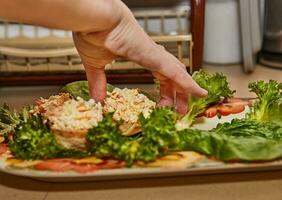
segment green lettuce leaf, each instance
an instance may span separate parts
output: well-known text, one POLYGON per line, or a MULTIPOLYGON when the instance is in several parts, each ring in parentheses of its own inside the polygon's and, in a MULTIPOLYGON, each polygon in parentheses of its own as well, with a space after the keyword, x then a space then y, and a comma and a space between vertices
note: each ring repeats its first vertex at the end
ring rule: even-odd
POLYGON ((232 97, 235 92, 235 91, 230 89, 229 83, 227 82, 227 78, 222 73, 210 74, 202 70, 195 72, 192 76, 192 77, 200 86, 208 91, 208 95, 207 96, 203 98, 199 98, 192 96, 190 96, 188 101, 189 109, 188 113, 176 124, 176 126, 178 130, 182 130, 190 127, 193 123, 196 117, 200 114, 205 111, 206 108, 214 104, 216 104, 220 102, 222 98, 228 98, 232 97))
POLYGON ((258 122, 254 120, 244 119, 235 119, 230 123, 219 124, 214 130, 206 131, 187 129, 180 132, 181 144, 179 148, 183 150, 194 150, 204 154, 211 155, 220 160, 227 161, 264 161, 282 158, 282 127, 275 123, 267 122, 258 122))
POLYGON ((249 84, 249 88, 251 92, 253 92, 257 95, 258 99, 258 101, 256 101, 254 105, 251 109, 251 111, 248 115, 249 118, 255 120, 262 122, 275 122, 281 125, 282 123, 282 83, 278 83, 277 81, 271 80, 269 82, 259 81, 249 84))
MULTIPOLYGON (((84 99, 84 100, 88 100, 90 99, 90 95, 88 83, 87 81, 75 81, 77 82, 73 82, 66 85, 61 89, 61 92, 68 93, 73 97, 75 98, 80 97, 84 99)), ((155 97, 151 94, 143 90, 139 90, 139 92, 143 94, 151 100, 154 101, 156 101, 156 97, 155 97)), ((108 92, 112 92, 114 89, 116 87, 110 84, 107 84, 107 90, 108 92)))
MULTIPOLYGON (((77 82, 73 82, 66 85, 61 89, 61 92, 69 93, 71 96, 75 98, 80 97, 85 100, 88 101, 90 99, 90 95, 88 83, 87 81, 75 81, 77 82)), ((107 90, 108 92, 112 92, 114 88, 115 87, 107 83, 107 90)))
POLYGON ((9 146, 11 151, 16 158, 27 160, 46 159, 54 158, 77 157, 84 157, 88 155, 87 152, 72 150, 65 149, 57 143, 55 136, 49 131, 48 127, 44 124, 39 116, 35 115, 24 121, 20 122, 16 127, 13 136, 13 140, 9 141, 9 146))

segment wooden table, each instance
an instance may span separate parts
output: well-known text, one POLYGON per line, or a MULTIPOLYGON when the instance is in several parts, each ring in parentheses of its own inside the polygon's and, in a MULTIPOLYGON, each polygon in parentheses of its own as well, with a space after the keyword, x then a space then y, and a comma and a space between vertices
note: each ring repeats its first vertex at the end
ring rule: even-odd
POLYGON ((128 199, 135 200, 143 199, 162 200, 194 199, 199 200, 238 200, 250 200, 254 199, 259 200, 282 200, 282 171, 274 171, 272 172, 250 173, 243 173, 219 175, 189 176, 166 178, 141 179, 137 180, 107 181, 76 183, 47 183, 0 173, 0 194, 1 200, 78 200, 112 200, 119 199, 124 200, 128 199))

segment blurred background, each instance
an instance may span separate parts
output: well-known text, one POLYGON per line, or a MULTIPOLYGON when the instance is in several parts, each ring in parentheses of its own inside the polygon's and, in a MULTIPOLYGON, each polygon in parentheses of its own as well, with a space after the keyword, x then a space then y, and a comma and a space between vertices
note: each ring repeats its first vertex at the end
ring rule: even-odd
MULTIPOLYGON (((148 1, 133 0, 123 0, 132 11, 139 23, 144 29, 156 42, 161 44, 187 66, 187 71, 191 73, 202 68, 211 72, 222 72, 227 75, 233 88, 237 90, 237 95, 245 97, 251 96, 247 90, 247 86, 250 81, 261 79, 274 79, 282 81, 281 71, 282 67, 282 1, 278 0, 265 1, 261 0, 155 0, 148 1)), ((85 79, 84 69, 72 41, 71 32, 67 31, 57 30, 0 20, 0 103, 6 102, 12 107, 17 108, 30 103, 41 96, 46 97, 58 92, 63 85, 70 82, 85 79)), ((142 67, 120 57, 115 63, 106 66, 107 76, 109 82, 121 87, 141 87, 153 93, 158 93, 154 87, 152 74, 142 67)))

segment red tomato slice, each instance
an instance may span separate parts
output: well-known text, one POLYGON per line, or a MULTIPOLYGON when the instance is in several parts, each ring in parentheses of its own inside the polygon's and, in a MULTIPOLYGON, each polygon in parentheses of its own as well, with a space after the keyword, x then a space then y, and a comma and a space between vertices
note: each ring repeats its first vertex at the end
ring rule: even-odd
POLYGON ((117 160, 113 160, 109 159, 110 160, 104 160, 106 161, 98 164, 100 168, 107 169, 120 168, 125 166, 125 163, 121 161, 117 160))
POLYGON ((47 170, 57 172, 63 172, 72 170, 81 173, 93 172, 99 169, 107 169, 120 168, 124 166, 124 163, 120 161, 116 160, 106 160, 103 162, 97 164, 91 163, 87 163, 79 164, 74 162, 74 160, 70 159, 52 159, 50 160, 46 160, 34 165, 34 168, 38 170, 47 170))
POLYGON ((99 169, 99 167, 95 164, 91 163, 87 164, 80 164, 72 163, 71 169, 79 173, 82 173, 93 172, 99 169))
POLYGON ((217 106, 213 106, 205 110, 204 114, 207 118, 211 118, 215 116, 217 113, 217 106))
POLYGON ((227 104, 222 104, 218 106, 218 111, 221 115, 226 116, 230 114, 237 114, 243 112, 245 109, 245 105, 243 105, 239 103, 225 103, 227 104))
POLYGON ((8 145, 3 143, 1 144, 0 145, 0 155, 3 154, 8 151, 8 145))
POLYGON ((59 160, 53 159, 55 160, 49 160, 43 161, 35 165, 34 166, 35 169, 40 170, 48 170, 56 172, 63 172, 68 171, 72 169, 72 163, 70 161, 66 160, 58 159, 59 160))

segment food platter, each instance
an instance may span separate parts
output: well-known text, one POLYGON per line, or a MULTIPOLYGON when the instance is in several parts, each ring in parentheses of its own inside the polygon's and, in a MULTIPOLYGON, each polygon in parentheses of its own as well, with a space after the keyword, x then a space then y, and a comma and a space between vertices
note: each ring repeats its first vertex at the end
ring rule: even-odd
MULTIPOLYGON (((167 165, 164 167, 151 167, 153 166, 141 167, 135 166, 131 168, 109 169, 98 170, 94 172, 82 173, 72 172, 74 171, 61 172, 41 171, 27 168, 25 169, 12 167, 7 164, 5 156, 0 157, 0 172, 19 176, 26 177, 38 180, 50 182, 64 182, 87 181, 112 180, 125 179, 150 178, 155 177, 187 176, 194 175, 214 174, 229 173, 250 172, 276 170, 282 170, 282 161, 278 161, 255 163, 226 163, 208 158, 195 152, 185 152, 187 160, 182 165, 173 164, 174 160, 170 161, 171 165, 167 165)), ((244 112, 237 114, 227 116, 223 116, 220 120, 218 117, 208 118, 201 118, 194 126, 195 128, 208 129, 215 127, 219 123, 228 122, 235 118, 242 118, 248 112, 248 108, 244 112)))
POLYGON ((193 73, 193 79, 209 92, 205 98, 199 98, 191 96, 188 100, 189 110, 183 117, 174 108, 157 106, 156 98, 145 92, 137 89, 119 88, 108 85, 106 97, 103 104, 91 98, 87 82, 83 81, 71 83, 65 86, 58 95, 38 99, 34 105, 25 107, 20 111, 11 111, 5 103, 0 109, 0 172, 46 181, 62 182, 104 180, 187 175, 225 173, 236 173, 244 171, 282 170, 282 83, 272 80, 268 82, 260 81, 249 84, 249 91, 257 94, 255 99, 237 98, 233 95, 235 91, 230 89, 226 77, 222 74, 209 74, 203 71, 193 73))

